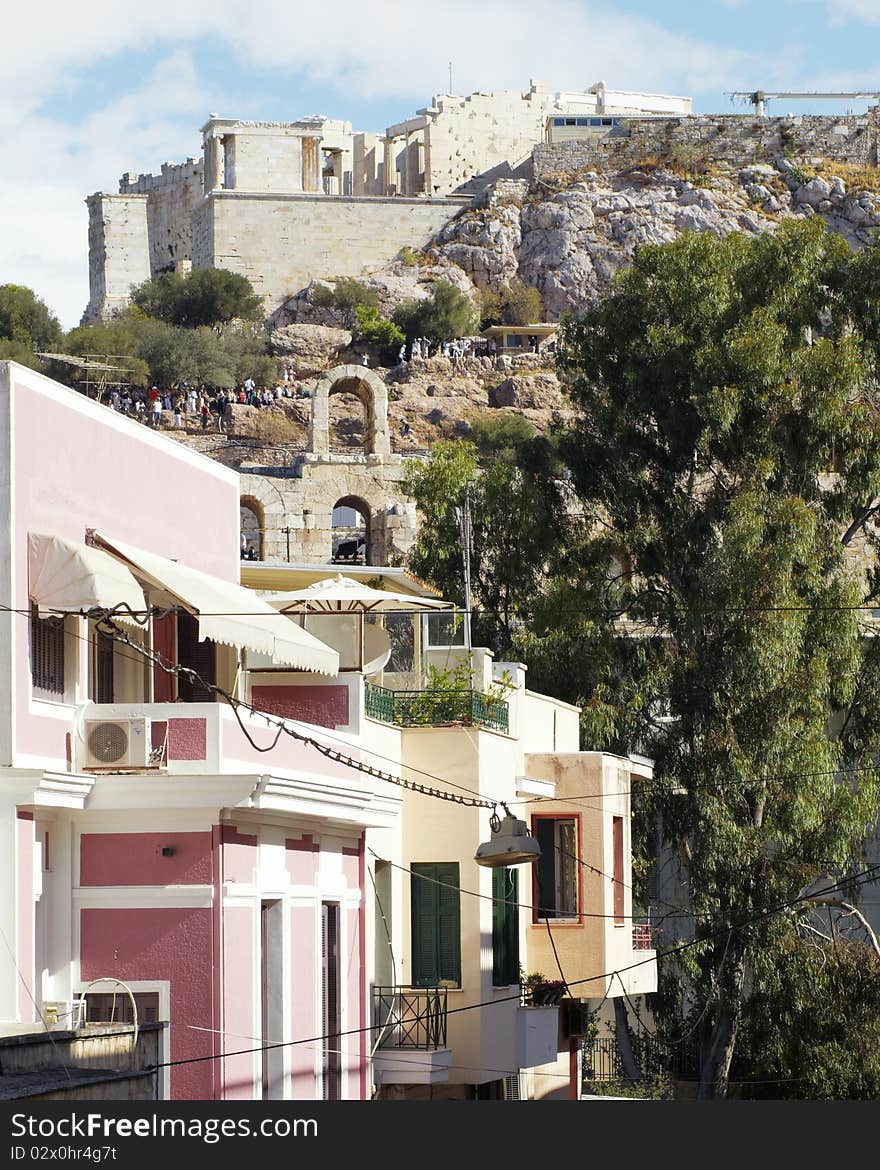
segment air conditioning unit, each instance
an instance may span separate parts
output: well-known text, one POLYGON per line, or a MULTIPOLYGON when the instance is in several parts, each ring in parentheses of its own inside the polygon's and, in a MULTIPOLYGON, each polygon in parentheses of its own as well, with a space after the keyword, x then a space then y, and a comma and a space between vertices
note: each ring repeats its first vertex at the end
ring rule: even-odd
POLYGON ((133 717, 108 720, 88 720, 84 721, 83 770, 103 770, 111 771, 149 767, 152 748, 149 718, 133 717))

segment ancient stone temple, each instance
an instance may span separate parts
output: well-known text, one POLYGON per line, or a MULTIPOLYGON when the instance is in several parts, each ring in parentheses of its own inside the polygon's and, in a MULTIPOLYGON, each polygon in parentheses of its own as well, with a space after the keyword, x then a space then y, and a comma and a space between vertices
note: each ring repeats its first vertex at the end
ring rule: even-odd
POLYGON ((388 422, 388 394, 386 385, 371 369, 356 365, 342 365, 330 370, 314 389, 307 451, 295 457, 291 466, 276 468, 240 467, 242 528, 260 560, 313 564, 339 563, 385 565, 399 561, 411 547, 417 532, 416 510, 403 491, 404 458, 391 452, 388 422), (331 441, 331 401, 334 395, 352 394, 363 405, 363 450, 335 450, 331 441))

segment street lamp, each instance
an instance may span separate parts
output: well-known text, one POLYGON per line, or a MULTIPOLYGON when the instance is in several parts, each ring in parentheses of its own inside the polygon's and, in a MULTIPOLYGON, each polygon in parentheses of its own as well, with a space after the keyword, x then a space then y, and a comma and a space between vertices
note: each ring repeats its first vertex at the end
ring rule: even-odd
POLYGON ((479 845, 475 854, 477 864, 487 867, 504 867, 512 865, 535 862, 541 856, 541 849, 536 839, 529 834, 526 822, 513 817, 506 805, 502 805, 506 815, 502 819, 493 811, 490 821, 491 835, 490 840, 479 845))

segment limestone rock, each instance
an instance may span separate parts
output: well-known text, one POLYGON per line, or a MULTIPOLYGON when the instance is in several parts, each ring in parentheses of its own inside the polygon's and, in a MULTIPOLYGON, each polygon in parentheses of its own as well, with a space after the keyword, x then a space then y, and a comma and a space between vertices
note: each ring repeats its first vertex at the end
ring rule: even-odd
POLYGON ((556 375, 541 375, 525 376, 510 376, 495 387, 490 387, 488 395, 489 405, 493 407, 514 407, 520 410, 539 410, 546 411, 561 407, 565 402, 556 375))
POLYGON ((270 333, 270 342, 273 352, 286 358, 301 375, 325 371, 338 362, 339 355, 352 344, 352 334, 348 330, 313 324, 288 324, 275 329, 270 333))

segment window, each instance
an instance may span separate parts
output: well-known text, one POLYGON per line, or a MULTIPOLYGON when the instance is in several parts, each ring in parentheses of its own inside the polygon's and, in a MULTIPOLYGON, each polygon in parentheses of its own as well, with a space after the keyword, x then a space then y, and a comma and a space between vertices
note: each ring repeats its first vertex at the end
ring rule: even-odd
POLYGON ((182 611, 177 614, 178 664, 194 671, 199 677, 194 679, 183 673, 178 675, 178 692, 180 700, 184 702, 215 702, 216 695, 211 685, 216 683, 216 645, 209 639, 200 641, 198 635, 198 620, 190 614, 182 611))
POLYGON ((457 986, 461 985, 459 864, 455 862, 441 863, 413 863, 411 867, 411 982, 414 987, 457 986))
POLYGON ((322 1097, 326 1100, 340 1100, 342 1091, 341 1034, 340 955, 340 925, 339 904, 324 902, 322 906, 322 1034, 324 1038, 322 1065, 322 1097))
POLYGON ((59 617, 39 618, 36 606, 32 606, 30 628, 31 675, 34 694, 39 697, 63 702, 65 694, 65 634, 64 619, 59 617))
POLYGON ((96 630, 94 643, 92 693, 95 703, 112 703, 114 699, 114 639, 110 635, 96 630))
POLYGON ((578 832, 578 818, 535 815, 533 819, 533 834, 541 847, 541 855, 535 867, 535 920, 576 918, 578 914, 578 897, 579 879, 577 850, 578 832))
POLYGON ((518 882, 517 869, 499 867, 492 870, 493 896, 493 986, 505 987, 519 982, 518 882))
POLYGON ((613 911, 615 925, 624 925, 624 880, 623 876, 624 862, 624 848, 623 817, 613 816, 612 821, 613 843, 613 911))

